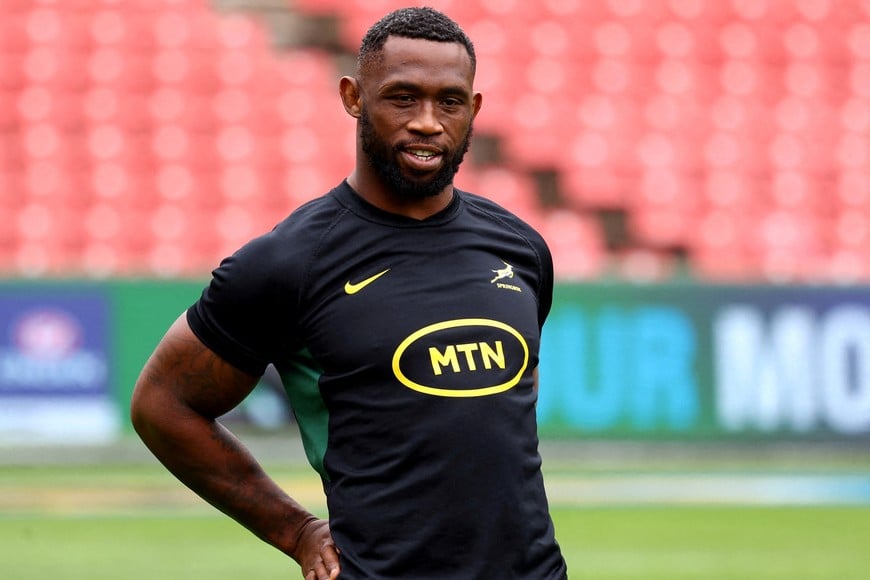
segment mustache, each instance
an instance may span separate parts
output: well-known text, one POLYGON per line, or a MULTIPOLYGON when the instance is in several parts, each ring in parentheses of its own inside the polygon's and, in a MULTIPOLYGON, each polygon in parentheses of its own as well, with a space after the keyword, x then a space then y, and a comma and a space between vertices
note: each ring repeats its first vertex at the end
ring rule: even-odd
POLYGON ((443 154, 446 150, 444 147, 431 140, 424 139, 422 140, 418 139, 413 141, 406 141, 398 143, 392 148, 397 151, 423 147, 433 149, 443 154))

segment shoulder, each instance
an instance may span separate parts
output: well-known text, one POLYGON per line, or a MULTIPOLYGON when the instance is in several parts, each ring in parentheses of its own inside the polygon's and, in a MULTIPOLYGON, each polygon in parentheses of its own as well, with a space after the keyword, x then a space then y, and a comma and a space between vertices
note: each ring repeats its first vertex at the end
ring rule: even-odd
POLYGON ((298 296, 305 284, 309 271, 328 232, 344 213, 342 206, 334 200, 329 193, 301 206, 275 226, 272 230, 249 241, 221 262, 214 272, 205 296, 238 304, 287 303, 287 299, 298 296))
POLYGON ((318 248, 334 225, 342 218, 346 211, 329 193, 299 207, 281 221, 270 231, 249 241, 223 262, 221 268, 228 263, 245 269, 248 275, 269 278, 284 277, 287 273, 304 269, 308 260, 317 253, 318 248))
POLYGON ((476 230, 489 231, 500 240, 503 254, 507 254, 508 247, 512 248, 511 254, 517 259, 526 260, 536 273, 534 284, 539 307, 539 322, 542 326, 551 306, 554 280, 553 258, 545 239, 536 229, 518 216, 492 200, 473 193, 458 191, 469 213, 476 223, 472 224, 476 230))
POLYGON ((331 227, 348 212, 331 192, 306 203, 299 207, 275 226, 273 230, 264 236, 264 242, 283 246, 285 252, 287 248, 282 245, 289 241, 309 244, 316 243, 322 235, 327 234, 331 227))
POLYGON ((497 227, 509 230, 521 237, 538 251, 542 251, 549 254, 546 242, 542 236, 534 227, 517 215, 492 200, 481 195, 461 190, 457 190, 469 212, 475 215, 479 219, 489 221, 497 227))
POLYGON ((324 234, 342 214, 342 207, 327 195, 300 207, 271 231, 250 241, 224 260, 213 272, 211 280, 196 303, 188 311, 188 322, 201 341, 228 361, 252 374, 261 373, 266 364, 295 345, 292 333, 308 275, 324 234))

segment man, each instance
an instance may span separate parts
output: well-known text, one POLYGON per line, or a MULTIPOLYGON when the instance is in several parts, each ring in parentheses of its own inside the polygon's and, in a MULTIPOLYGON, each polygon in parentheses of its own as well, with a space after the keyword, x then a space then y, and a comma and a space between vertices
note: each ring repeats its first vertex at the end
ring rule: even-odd
POLYGON ((452 182, 467 148, 482 96, 472 91, 476 60, 471 42, 454 22, 430 8, 407 8, 391 13, 373 26, 362 42, 357 75, 340 79, 340 94, 346 111, 357 120, 357 164, 348 178, 325 196, 301 207, 269 233, 252 241, 220 265, 199 301, 172 325, 145 367, 133 393, 132 418, 139 435, 165 466, 194 491, 299 563, 306 580, 334 578, 475 579, 564 580, 567 571, 555 538, 542 480, 535 421, 536 369, 541 327, 552 303, 552 261, 543 239, 519 219, 483 198, 454 189, 452 182), (243 446, 215 420, 248 395, 269 362, 280 371, 297 418, 309 461, 322 477, 329 510, 328 523, 307 512, 272 481, 243 446))

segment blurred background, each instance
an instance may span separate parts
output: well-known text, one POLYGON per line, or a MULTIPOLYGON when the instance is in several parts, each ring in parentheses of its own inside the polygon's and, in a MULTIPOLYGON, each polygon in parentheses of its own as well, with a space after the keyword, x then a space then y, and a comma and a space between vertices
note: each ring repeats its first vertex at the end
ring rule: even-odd
MULTIPOLYGON (((428 0, 460 23, 475 43, 478 60, 476 88, 485 95, 471 151, 457 177, 458 187, 492 197, 539 229, 553 248, 557 298, 545 330, 538 411, 551 494, 558 505, 686 504, 870 505, 870 1, 858 0, 428 0)), ((130 391, 140 369, 170 322, 196 299, 219 260, 346 176, 353 166, 354 125, 338 101, 337 78, 352 73, 361 35, 384 13, 407 3, 382 0, 0 0, 0 464, 7 492, 0 513, 63 511, 84 501, 9 475, 22 467, 71 464, 82 466, 154 463, 131 433, 127 418, 130 391)), ((304 463, 287 401, 270 372, 243 406, 226 418, 270 463, 304 463)), ((171 507, 175 502, 166 482, 156 487, 171 507)))
MULTIPOLYGON (((430 3, 456 18, 474 40, 480 61, 477 86, 487 101, 477 121, 473 158, 460 172, 459 185, 494 197, 541 229, 552 244, 561 280, 613 279, 650 282, 688 276, 705 281, 851 283, 870 280, 869 236, 870 10, 863 0, 544 0, 434 0, 430 3)), ((3 0, 0 23, 0 116, 3 231, 0 266, 7 277, 201 277, 222 256, 346 174, 353 163, 353 125, 337 101, 336 78, 353 70, 353 55, 367 26, 401 2, 310 0, 3 0)))

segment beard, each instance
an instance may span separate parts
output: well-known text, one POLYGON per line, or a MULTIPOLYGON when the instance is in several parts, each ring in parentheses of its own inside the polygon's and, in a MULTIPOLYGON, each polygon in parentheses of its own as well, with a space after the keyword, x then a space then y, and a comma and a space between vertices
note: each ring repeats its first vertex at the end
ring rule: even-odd
POLYGON ((445 161, 435 175, 429 178, 419 179, 404 173, 398 163, 397 158, 403 148, 410 144, 421 144, 425 142, 425 138, 392 147, 379 136, 365 109, 363 109, 360 116, 362 149, 370 166, 389 190, 406 199, 422 199, 438 195, 452 182, 469 148, 472 134, 472 126, 470 125, 461 143, 454 152, 444 151, 445 161))

